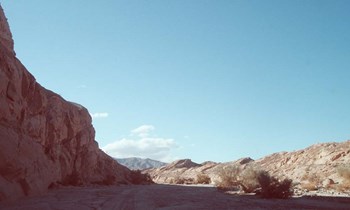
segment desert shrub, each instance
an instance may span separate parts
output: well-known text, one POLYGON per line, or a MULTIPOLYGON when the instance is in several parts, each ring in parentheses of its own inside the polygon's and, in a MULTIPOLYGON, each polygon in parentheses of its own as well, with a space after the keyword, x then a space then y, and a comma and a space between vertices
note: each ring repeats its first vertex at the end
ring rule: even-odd
POLYGON ((174 183, 177 184, 185 184, 185 179, 181 178, 178 178, 174 180, 174 183))
POLYGON ((341 191, 345 191, 350 190, 350 166, 348 165, 346 166, 341 166, 337 168, 337 171, 339 175, 343 178, 343 180, 340 186, 339 185, 339 190, 341 191))
POLYGON ((223 168, 222 168, 218 173, 220 180, 220 181, 216 183, 216 186, 220 189, 224 190, 228 190, 236 188, 240 185, 238 179, 239 181, 239 175, 241 172, 240 168, 235 166, 231 166, 223 168))
MULTIPOLYGON (((108 175, 106 178, 101 181, 96 181, 92 182, 92 184, 103 185, 113 185, 115 183, 116 179, 116 177, 111 175, 108 175)), ((56 187, 54 184, 52 187, 56 187)))
POLYGON ((103 185, 112 185, 114 182, 115 184, 116 178, 117 177, 110 175, 109 175, 106 177, 105 178, 102 182, 103 185))
POLYGON ((261 187, 261 196, 264 198, 280 198, 284 199, 290 197, 293 193, 291 188, 292 184, 292 180, 288 179, 285 179, 280 181, 276 178, 269 175, 268 172, 264 171, 260 171, 257 177, 259 183, 261 187))
POLYGON ((337 171, 340 176, 346 180, 349 180, 350 182, 350 166, 341 166, 337 168, 337 171))
POLYGON ((209 176, 205 174, 198 174, 197 177, 196 182, 199 184, 209 184, 211 182, 211 178, 209 176))
POLYGON ((301 183, 301 188, 309 191, 313 191, 318 189, 317 184, 313 182, 308 182, 304 183, 301 183))
POLYGON ((153 183, 152 179, 149 174, 145 173, 143 173, 139 170, 132 170, 130 176, 130 180, 132 184, 148 184, 153 183))
POLYGON ((311 174, 308 172, 306 173, 305 173, 301 179, 304 181, 306 181, 301 184, 301 188, 305 189, 310 191, 317 190, 319 185, 321 184, 321 178, 319 177, 315 174, 311 174))
POLYGON ((258 188, 260 187, 258 180, 258 177, 259 171, 254 169, 253 167, 247 167, 241 174, 241 186, 244 192, 249 193, 253 192, 254 191, 258 188))
POLYGON ((185 179, 179 176, 176 176, 172 181, 173 184, 185 184, 185 179))
POLYGON ((194 184, 195 182, 196 181, 192 178, 186 178, 178 176, 174 177, 176 178, 170 180, 170 183, 173 184, 194 184))
POLYGON ((303 180, 314 183, 319 184, 321 179, 320 177, 313 173, 311 174, 308 172, 304 174, 302 178, 302 180, 303 180))
POLYGON ((254 191, 258 188, 259 188, 259 184, 257 179, 258 173, 259 172, 252 167, 247 167, 244 169, 242 169, 236 166, 230 166, 232 167, 227 167, 222 169, 219 173, 219 178, 220 176, 221 181, 217 183, 217 187, 220 189, 225 190, 237 189, 238 188, 242 189, 245 193, 250 193, 254 191))
POLYGON ((62 185, 67 185, 78 186, 82 185, 82 182, 77 172, 75 171, 73 171, 73 172, 65 177, 62 182, 62 185))
POLYGON ((184 178, 184 183, 187 184, 194 184, 195 182, 196 181, 192 178, 184 178))

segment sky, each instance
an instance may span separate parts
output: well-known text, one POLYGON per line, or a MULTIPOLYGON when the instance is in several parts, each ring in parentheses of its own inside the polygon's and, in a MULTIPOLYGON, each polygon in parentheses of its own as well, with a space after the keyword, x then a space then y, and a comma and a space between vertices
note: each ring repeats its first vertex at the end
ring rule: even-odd
POLYGON ((257 159, 274 152, 298 150, 316 143, 345 141, 350 138, 350 0, 264 0, 173 0, 129 1, 109 0, 100 1, 74 0, 49 1, 41 0, 0 0, 9 21, 15 42, 16 55, 43 86, 59 94, 67 100, 76 102, 85 106, 91 114, 99 146, 110 155, 119 158, 135 156, 146 157, 168 162, 176 159, 189 158, 196 162, 211 161, 224 162, 246 157, 257 159))

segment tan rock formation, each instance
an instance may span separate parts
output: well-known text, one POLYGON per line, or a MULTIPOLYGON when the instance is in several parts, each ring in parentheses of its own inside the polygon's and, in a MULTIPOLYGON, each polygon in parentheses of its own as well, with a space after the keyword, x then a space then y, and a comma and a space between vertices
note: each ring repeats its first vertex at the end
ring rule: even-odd
POLYGON ((206 162, 202 164, 198 164, 190 162, 187 160, 176 161, 160 168, 156 169, 151 169, 147 171, 156 183, 171 183, 174 179, 196 180, 197 174, 206 174, 211 178, 212 184, 220 180, 219 174, 222 169, 229 166, 236 166, 242 168, 249 166, 251 166, 257 170, 266 170, 272 175, 279 177, 284 177, 292 179, 296 183, 308 182, 320 187, 325 187, 337 183, 342 183, 343 179, 339 174, 337 169, 342 166, 350 167, 350 141, 346 141, 339 143, 328 143, 316 144, 305 149, 291 152, 282 152, 273 154, 262 158, 255 161, 249 158, 243 158, 235 161, 224 163, 220 163, 206 162), (187 163, 185 167, 183 163, 187 163))
POLYGON ((292 152, 286 152, 276 153, 257 160, 256 163, 269 172, 274 175, 282 175, 299 182, 312 179, 316 182, 321 183, 328 178, 332 179, 336 182, 341 182, 341 178, 337 172, 337 168, 350 163, 350 141, 346 141, 339 143, 326 143, 316 144, 304 149, 292 152))
POLYGON ((48 188, 60 184, 75 185, 128 183, 129 170, 117 163, 99 149, 97 143, 94 139, 95 133, 88 111, 82 106, 65 100, 60 96, 42 87, 15 56, 12 37, 7 20, 0 5, 0 137, 0 200, 15 199, 25 195, 38 194, 46 192, 48 188))

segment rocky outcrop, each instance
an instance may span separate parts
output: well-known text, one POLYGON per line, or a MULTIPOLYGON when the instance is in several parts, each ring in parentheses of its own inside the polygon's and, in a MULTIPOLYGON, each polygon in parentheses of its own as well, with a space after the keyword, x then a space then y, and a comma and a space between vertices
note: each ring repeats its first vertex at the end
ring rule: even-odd
POLYGON ((97 143, 94 139, 95 133, 88 111, 81 105, 67 101, 57 94, 42 87, 15 56, 12 36, 5 16, 0 5, 0 138, 0 200, 15 199, 25 195, 30 195, 44 193, 47 189, 56 185, 73 185, 106 184, 128 183, 129 170, 117 163, 99 149, 97 143))
POLYGON ((14 42, 12 38, 12 34, 10 30, 9 25, 5 16, 2 8, 0 4, 0 41, 2 48, 6 48, 11 54, 15 54, 14 49, 14 42))
POLYGON ((344 141, 346 142, 334 143, 326 143, 316 144, 304 149, 292 152, 285 152, 277 153, 267 156, 255 161, 255 164, 268 171, 272 174, 278 176, 285 176, 299 182, 311 179, 315 180, 320 183, 329 178, 337 182, 341 182, 342 179, 337 172, 337 169, 350 163, 350 141, 344 141))
POLYGON ((211 178, 211 182, 214 183, 221 180, 219 176, 221 170, 227 167, 238 167, 242 169, 249 166, 254 168, 256 170, 265 170, 274 176, 288 178, 292 179, 296 184, 300 183, 310 185, 310 183, 323 187, 334 184, 343 182, 343 179, 338 172, 339 167, 350 167, 350 141, 347 141, 339 143, 328 143, 316 144, 304 149, 296 151, 275 153, 254 161, 252 158, 242 158, 233 162, 219 163, 207 162, 200 164, 193 163, 188 160, 179 160, 157 169, 152 169, 145 171, 148 172, 156 183, 171 183, 175 180, 192 180, 195 182, 198 174, 205 174, 211 178))

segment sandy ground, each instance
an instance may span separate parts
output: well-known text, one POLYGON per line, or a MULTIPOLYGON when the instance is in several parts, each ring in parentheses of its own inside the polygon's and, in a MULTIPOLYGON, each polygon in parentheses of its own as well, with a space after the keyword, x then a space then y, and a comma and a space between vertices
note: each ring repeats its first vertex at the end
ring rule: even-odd
POLYGON ((190 186, 168 185, 147 185, 145 186, 121 186, 99 187, 67 187, 51 191, 47 194, 43 196, 33 197, 29 197, 19 201, 0 203, 0 209, 13 210, 74 210, 78 209, 81 210, 89 209, 100 210, 140 210, 157 209, 161 210, 194 209, 207 210, 220 209, 284 209, 315 209, 326 210, 335 209, 339 210, 344 209, 350 209, 350 197, 307 197, 293 198, 286 200, 273 199, 271 200, 262 199, 253 195, 232 195, 219 192, 216 188, 208 186, 190 186))

